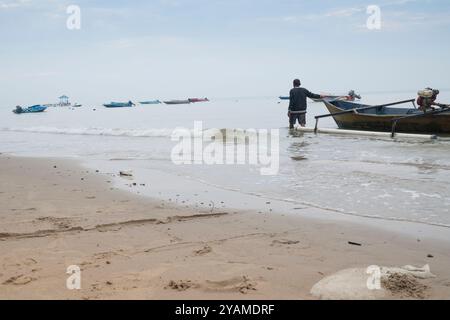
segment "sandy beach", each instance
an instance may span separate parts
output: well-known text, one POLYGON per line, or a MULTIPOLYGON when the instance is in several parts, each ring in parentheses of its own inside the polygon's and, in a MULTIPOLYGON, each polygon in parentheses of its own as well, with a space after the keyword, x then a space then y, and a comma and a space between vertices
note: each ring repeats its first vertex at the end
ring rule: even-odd
POLYGON ((450 298, 450 243, 424 238, 401 235, 362 225, 304 218, 300 216, 270 213, 241 212, 225 208, 201 211, 174 206, 166 202, 137 196, 114 188, 110 176, 103 174, 101 167, 96 171, 89 171, 74 161, 51 159, 18 158, 1 154, 0 159, 0 200, 0 299, 316 299, 310 289, 319 281, 342 270, 352 268, 366 268, 371 265, 398 267, 406 265, 421 266, 428 264, 436 277, 418 281, 423 289, 419 295, 393 291, 376 297, 387 299, 412 298, 428 299, 450 298), (81 268, 81 290, 67 290, 67 266, 76 265, 81 268))

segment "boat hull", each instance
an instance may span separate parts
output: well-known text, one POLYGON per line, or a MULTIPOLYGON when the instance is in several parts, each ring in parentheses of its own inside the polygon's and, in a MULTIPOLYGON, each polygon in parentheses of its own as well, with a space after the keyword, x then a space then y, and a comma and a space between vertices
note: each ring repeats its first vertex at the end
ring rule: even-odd
POLYGON ((134 104, 130 102, 128 103, 123 103, 113 102, 111 103, 102 105, 107 108, 126 108, 133 107, 134 105, 134 104))
POLYGON ((174 100, 172 101, 164 101, 165 104, 170 105, 176 105, 184 104, 188 104, 192 103, 188 100, 174 100))
POLYGON ((161 104, 161 101, 159 100, 155 100, 153 101, 143 101, 139 103, 143 105, 148 105, 161 104))
MULTIPOLYGON (((386 132, 391 132, 392 128, 393 120, 398 118, 422 112, 415 109, 385 108, 381 110, 371 110, 359 113, 349 113, 333 116, 336 123, 340 129, 371 131, 386 132)), ((396 126, 396 132, 409 133, 444 134, 450 134, 450 112, 446 113, 416 117, 399 121, 396 126)), ((335 101, 323 101, 330 113, 335 113, 351 109, 352 108, 340 107, 341 102, 335 101)), ((364 105, 360 105, 354 104, 355 107, 364 107, 364 105)), ((347 105, 352 103, 343 103, 347 105)))

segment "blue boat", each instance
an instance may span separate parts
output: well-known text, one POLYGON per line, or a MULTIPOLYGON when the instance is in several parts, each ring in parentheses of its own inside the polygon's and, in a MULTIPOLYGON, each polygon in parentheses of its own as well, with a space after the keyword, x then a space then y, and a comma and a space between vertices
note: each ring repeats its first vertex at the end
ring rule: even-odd
POLYGON ((280 96, 279 99, 282 100, 290 100, 290 97, 288 96, 280 96))
POLYGON ((157 104, 161 104, 162 102, 159 100, 153 100, 151 101, 144 101, 140 102, 140 104, 147 105, 157 104))
POLYGON ((108 104, 104 104, 105 107, 110 108, 117 108, 128 107, 132 107, 136 105, 131 101, 130 101, 126 103, 118 102, 112 102, 108 104))
POLYGON ((44 112, 47 108, 47 107, 40 105, 36 105, 25 108, 21 108, 23 107, 18 106, 12 111, 17 114, 28 113, 37 113, 44 112))

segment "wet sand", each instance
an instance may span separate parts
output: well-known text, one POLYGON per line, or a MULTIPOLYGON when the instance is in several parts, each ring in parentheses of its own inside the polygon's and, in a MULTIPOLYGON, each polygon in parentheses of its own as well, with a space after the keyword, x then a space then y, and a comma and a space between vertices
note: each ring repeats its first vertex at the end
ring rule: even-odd
MULTIPOLYGON (((450 298, 450 243, 385 231, 365 225, 313 219, 280 213, 255 213, 223 208, 212 210, 199 210, 176 207, 166 202, 141 197, 113 188, 112 177, 98 168, 98 172, 85 169, 73 161, 53 159, 14 158, 0 154, 0 299, 314 299, 310 292, 312 287, 323 278, 349 268, 366 268, 371 265, 394 266, 429 264, 435 278, 419 280, 427 289, 420 298, 450 298), (67 266, 78 265, 81 269, 81 290, 66 289, 67 266)), ((401 293, 386 295, 381 298, 406 298, 401 293)), ((158 188, 158 181, 153 182, 147 188, 158 188)), ((138 182, 130 180, 131 185, 138 182)))

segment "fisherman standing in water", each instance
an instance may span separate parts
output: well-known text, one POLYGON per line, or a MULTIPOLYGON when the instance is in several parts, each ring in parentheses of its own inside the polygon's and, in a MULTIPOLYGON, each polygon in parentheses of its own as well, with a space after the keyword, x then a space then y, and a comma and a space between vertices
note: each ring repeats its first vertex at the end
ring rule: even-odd
POLYGON ((316 99, 320 99, 326 97, 324 96, 312 93, 306 89, 300 87, 301 83, 299 79, 294 79, 293 84, 294 88, 290 92, 290 99, 288 115, 289 119, 289 125, 290 129, 294 129, 294 127, 298 119, 300 126, 305 127, 306 123, 307 102, 307 98, 316 99))

